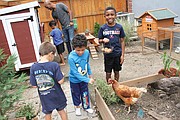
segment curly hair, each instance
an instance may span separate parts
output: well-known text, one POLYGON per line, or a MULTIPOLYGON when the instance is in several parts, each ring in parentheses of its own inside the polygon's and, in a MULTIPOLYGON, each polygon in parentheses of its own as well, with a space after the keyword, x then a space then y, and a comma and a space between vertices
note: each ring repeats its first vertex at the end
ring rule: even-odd
POLYGON ((85 35, 81 34, 78 34, 73 38, 72 43, 73 48, 75 48, 79 47, 79 48, 83 47, 87 47, 87 40, 85 35))

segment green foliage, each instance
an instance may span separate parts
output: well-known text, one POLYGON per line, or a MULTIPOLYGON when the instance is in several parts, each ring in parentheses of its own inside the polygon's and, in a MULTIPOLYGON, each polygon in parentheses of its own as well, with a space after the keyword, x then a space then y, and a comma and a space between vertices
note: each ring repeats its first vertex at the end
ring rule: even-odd
POLYGON ((170 66, 173 60, 170 58, 170 55, 169 57, 165 51, 164 53, 161 57, 162 60, 163 58, 164 70, 169 70, 170 68, 170 66))
POLYGON ((180 60, 177 60, 176 62, 177 70, 180 71, 180 60))
POLYGON ((100 24, 96 22, 95 21, 94 30, 94 36, 97 37, 98 37, 98 33, 100 28, 100 24))
POLYGON ((110 85, 109 87, 106 82, 103 80, 96 80, 96 84, 99 91, 102 97, 106 103, 108 105, 120 102, 120 98, 118 97, 117 96, 110 85))
POLYGON ((9 56, 7 59, 7 54, 6 56, 1 48, 0 51, 0 118, 1 120, 5 120, 6 118, 5 113, 10 109, 12 109, 13 103, 19 99, 22 93, 26 87, 21 84, 26 80, 26 75, 24 74, 19 75, 15 72, 14 67, 15 69, 15 65, 14 63, 16 60, 17 59, 15 55, 9 56))
POLYGON ((180 78, 180 60, 178 60, 176 61, 177 73, 177 77, 179 75, 180 78))
POLYGON ((117 19, 116 22, 122 25, 126 36, 125 39, 125 44, 127 45, 131 42, 130 38, 133 34, 133 25, 130 23, 125 19, 117 19))
POLYGON ((22 117, 26 117, 27 120, 31 120, 34 116, 34 112, 35 113, 32 105, 28 104, 20 108, 20 110, 16 112, 15 116, 17 117, 15 118, 22 117))

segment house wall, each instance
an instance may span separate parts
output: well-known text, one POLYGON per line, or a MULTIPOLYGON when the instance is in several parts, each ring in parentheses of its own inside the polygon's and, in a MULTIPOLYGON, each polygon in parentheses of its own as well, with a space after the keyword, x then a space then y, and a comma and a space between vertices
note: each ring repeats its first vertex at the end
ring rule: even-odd
POLYGON ((1 30, 0 35, 0 39, 1 43, 0 44, 0 48, 3 48, 4 49, 4 53, 10 55, 10 52, 7 40, 3 26, 1 19, 0 21, 0 32, 1 30))
POLYGON ((176 22, 180 23, 180 9, 179 4, 180 6, 180 0, 163 0, 163 3, 162 0, 132 0, 132 12, 135 13, 135 17, 139 17, 141 15, 146 11, 156 9, 163 8, 167 8, 174 12, 174 13, 178 15, 178 16, 179 17, 175 18, 175 22, 176 22))

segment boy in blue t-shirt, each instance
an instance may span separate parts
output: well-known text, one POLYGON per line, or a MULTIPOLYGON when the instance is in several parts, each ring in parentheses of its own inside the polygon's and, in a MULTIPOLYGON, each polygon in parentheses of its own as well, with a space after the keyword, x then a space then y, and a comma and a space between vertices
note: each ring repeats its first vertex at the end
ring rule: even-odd
POLYGON ((53 20, 49 22, 49 25, 52 29, 51 33, 50 31, 50 36, 54 37, 53 38, 53 42, 56 47, 58 53, 62 62, 60 65, 65 65, 65 61, 63 55, 64 50, 65 52, 64 44, 62 36, 62 33, 58 27, 57 29, 56 22, 53 20))
POLYGON ((71 91, 73 102, 76 109, 75 113, 77 116, 81 115, 80 103, 81 104, 82 102, 82 105, 83 109, 87 111, 89 113, 93 113, 93 111, 94 110, 90 109, 90 100, 88 87, 88 83, 91 83, 91 85, 94 81, 93 77, 92 79, 92 74, 89 63, 89 51, 85 48, 87 48, 87 40, 85 36, 85 35, 77 34, 73 39, 72 41, 72 45, 74 49, 69 55, 68 57, 68 61, 70 68, 69 76, 71 91))
POLYGON ((40 61, 39 61, 31 66, 30 71, 30 82, 33 87, 37 87, 40 99, 42 106, 42 112, 45 113, 45 120, 51 120, 51 114, 54 109, 56 109, 61 117, 62 120, 67 120, 67 115, 64 109, 67 105, 66 101, 67 101, 64 93, 61 87, 61 85, 64 81, 63 75, 60 69, 60 66, 55 62, 50 62, 54 60, 54 55, 56 51, 55 47, 49 42, 43 42, 40 47, 39 50, 40 57, 40 61))
POLYGON ((125 43, 124 39, 125 35, 123 28, 121 25, 115 22, 116 15, 116 11, 115 8, 111 7, 107 7, 104 12, 104 16, 107 22, 106 24, 102 25, 100 29, 98 34, 99 42, 102 43, 103 41, 105 49, 110 49, 110 52, 104 53, 104 63, 106 75, 107 84, 108 82, 108 81, 111 77, 112 69, 114 72, 114 79, 118 81, 119 79, 119 72, 124 61, 125 43))

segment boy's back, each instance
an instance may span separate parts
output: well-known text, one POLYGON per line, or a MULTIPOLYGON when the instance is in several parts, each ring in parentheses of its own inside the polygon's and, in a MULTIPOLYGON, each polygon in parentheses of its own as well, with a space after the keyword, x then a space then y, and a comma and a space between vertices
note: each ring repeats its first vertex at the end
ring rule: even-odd
POLYGON ((59 28, 55 28, 51 31, 50 35, 53 37, 53 41, 56 46, 62 43, 63 43, 62 33, 60 29, 59 28))
POLYGON ((57 107, 66 106, 66 98, 62 89, 58 83, 58 80, 60 80, 64 77, 63 76, 60 69, 59 65, 55 62, 45 62, 43 63, 36 63, 32 65, 30 73, 30 81, 33 86, 38 86, 38 90, 40 98, 42 105, 43 106, 44 106, 46 110, 52 111, 53 110, 57 107))
POLYGON ((52 62, 54 58, 54 55, 56 51, 56 48, 49 42, 43 42, 39 48, 39 50, 40 60, 36 63, 31 66, 30 71, 30 82, 32 86, 37 88, 38 89, 38 93, 41 101, 42 107, 42 112, 45 113, 45 120, 51 120, 51 114, 54 109, 56 109, 63 120, 67 120, 67 116, 65 111, 64 109, 67 105, 66 101, 67 101, 64 93, 61 87, 61 83, 62 84, 64 80, 63 75, 60 69, 60 67, 57 62, 52 62))

